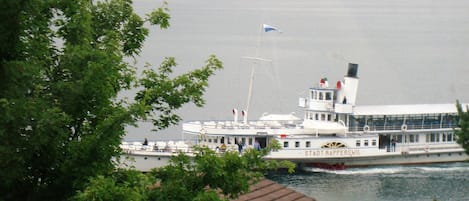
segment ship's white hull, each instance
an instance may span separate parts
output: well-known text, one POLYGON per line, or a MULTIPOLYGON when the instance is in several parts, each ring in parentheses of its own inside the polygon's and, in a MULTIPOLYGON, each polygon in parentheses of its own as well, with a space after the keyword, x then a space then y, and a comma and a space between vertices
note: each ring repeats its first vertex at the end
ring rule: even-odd
MULTIPOLYGON (((324 168, 336 167, 333 165, 343 165, 343 168, 368 166, 387 165, 401 165, 422 164, 437 163, 456 162, 469 161, 469 156, 465 154, 463 149, 454 144, 449 144, 445 146, 434 146, 413 151, 406 148, 398 148, 394 151, 390 151, 385 149, 374 150, 346 149, 324 150, 313 149, 295 150, 280 150, 272 153, 265 157, 266 160, 288 160, 297 163, 298 167, 305 171, 309 171, 319 166, 324 168), (332 165, 330 166, 320 166, 324 164, 332 165)), ((167 151, 160 150, 156 151, 147 149, 133 150, 127 149, 121 159, 127 165, 121 167, 133 167, 141 171, 147 172, 154 168, 164 167, 168 164, 171 157, 179 153, 177 150, 167 151)), ((190 149, 185 153, 192 157, 190 149)))
MULTIPOLYGON (((403 155, 399 154, 386 156, 364 157, 356 157, 350 158, 346 157, 342 158, 313 158, 296 161, 300 169, 308 171, 310 168, 314 168, 316 164, 344 164, 345 168, 354 167, 376 166, 381 165, 402 165, 423 164, 438 163, 459 162, 468 161, 469 159, 466 154, 459 155, 459 153, 426 154, 415 154, 403 155)), ((176 154, 165 154, 161 153, 150 155, 139 153, 123 154, 122 157, 130 157, 125 160, 126 166, 121 167, 133 167, 139 171, 148 172, 152 169, 166 166, 169 162, 170 158, 176 154)), ((285 158, 280 159, 274 159, 277 160, 290 160, 285 158)), ((272 158, 268 158, 266 159, 273 160, 272 158)))
MULTIPOLYGON (((318 87, 310 87, 306 96, 299 99, 298 106, 305 111, 302 119, 291 114, 274 114, 264 115, 257 120, 251 121, 247 119, 247 111, 241 111, 243 120, 238 122, 238 111, 233 109, 233 121, 195 121, 183 123, 183 132, 197 137, 199 144, 218 151, 238 151, 238 149, 264 148, 272 143, 279 143, 282 149, 270 152, 264 159, 271 160, 289 160, 297 163, 302 167, 317 166, 336 169, 359 166, 430 163, 455 162, 469 160, 469 156, 465 154, 464 150, 456 141, 459 122, 458 111, 454 104, 383 105, 359 106, 355 104, 358 85, 358 65, 350 63, 343 81, 338 81, 334 87, 328 87, 327 78, 322 78, 318 87)), ((159 161, 149 162, 150 157, 160 159, 168 156, 158 151, 176 149, 189 150, 181 144, 173 143, 166 147, 155 144, 156 149, 145 150, 149 152, 157 150, 155 155, 136 152, 129 152, 138 160, 150 165, 159 165, 159 161)), ((138 150, 139 146, 130 145, 128 148, 132 147, 138 150)), ((464 104, 462 108, 467 108, 468 104, 464 104)))
MULTIPOLYGON (((459 162, 468 161, 469 157, 460 150, 456 151, 443 153, 423 153, 405 154, 399 153, 380 156, 356 157, 344 157, 322 158, 311 158, 307 159, 295 160, 303 170, 305 168, 314 167, 318 164, 324 164, 335 165, 337 164, 344 165, 344 168, 355 167, 371 166, 386 165, 401 165, 424 164, 436 163, 459 162)), ((283 160, 281 159, 275 159, 278 160, 283 160)))
POLYGON ((147 172, 151 171, 152 170, 150 169, 163 167, 169 164, 169 162, 172 156, 174 156, 174 153, 162 152, 137 151, 130 151, 132 152, 127 152, 121 155, 121 163, 120 167, 124 168, 129 167, 135 168, 135 169, 143 172, 147 172))

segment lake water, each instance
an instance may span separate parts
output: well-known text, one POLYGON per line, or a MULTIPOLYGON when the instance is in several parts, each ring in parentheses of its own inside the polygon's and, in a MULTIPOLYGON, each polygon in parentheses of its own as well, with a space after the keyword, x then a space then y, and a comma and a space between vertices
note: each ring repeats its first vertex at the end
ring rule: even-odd
POLYGON ((302 173, 287 175, 282 174, 272 175, 268 178, 277 182, 321 201, 336 201, 340 200, 355 201, 419 201, 423 200, 430 201, 434 199, 441 201, 458 201, 469 200, 469 163, 450 163, 448 164, 441 164, 414 166, 392 166, 365 168, 353 168, 342 171, 333 171, 317 170, 320 172, 310 173, 302 173))
MULTIPOLYGON (((189 105, 177 111, 184 120, 204 120, 231 119, 231 110, 236 107, 239 111, 246 107, 249 78, 252 62, 242 58, 247 56, 271 59, 273 62, 262 62, 256 66, 252 101, 249 112, 250 119, 256 119, 264 113, 286 113, 295 112, 299 116, 303 116, 297 107, 298 97, 304 97, 308 88, 317 84, 320 78, 327 77, 330 83, 334 83, 346 73, 346 67, 349 62, 358 63, 360 82, 357 97, 357 105, 393 104, 454 103, 458 99, 462 102, 469 103, 469 0, 447 0, 443 1, 425 0, 263 0, 170 0, 171 26, 168 30, 160 30, 156 27, 152 28, 140 57, 136 58, 139 72, 147 61, 157 67, 165 57, 174 56, 179 65, 175 72, 180 73, 202 66, 209 54, 215 54, 224 62, 224 69, 211 78, 205 97, 207 101, 204 109, 189 105), (260 31, 263 23, 275 26, 282 30, 282 34, 274 32, 264 33, 260 31)), ((469 168, 466 163, 444 165, 393 167, 382 167, 346 170, 341 172, 327 172, 273 176, 272 179, 320 200, 430 200, 469 200, 469 168)), ((141 123, 139 128, 128 128, 127 140, 158 139, 179 139, 189 137, 183 135, 179 125, 157 133, 151 131, 151 124, 141 123)), ((136 12, 143 14, 162 5, 162 1, 148 0, 134 0, 136 12)), ((135 93, 131 91, 123 95, 135 93)))

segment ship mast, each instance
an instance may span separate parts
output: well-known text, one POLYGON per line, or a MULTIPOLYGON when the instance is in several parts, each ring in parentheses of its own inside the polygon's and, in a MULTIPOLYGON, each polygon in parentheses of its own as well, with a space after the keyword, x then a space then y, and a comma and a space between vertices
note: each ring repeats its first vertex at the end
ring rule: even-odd
MULTIPOLYGON (((250 101, 251 103, 252 95, 253 83, 254 79, 255 69, 256 64, 262 61, 265 62, 272 62, 272 60, 271 59, 267 59, 256 57, 241 57, 244 59, 252 60, 254 64, 251 69, 250 79, 248 93, 247 99, 246 110, 245 108, 246 113, 249 113, 250 101)), ((246 116, 248 115, 246 114, 245 114, 246 116)))
POLYGON ((275 27, 274 27, 264 24, 260 27, 259 31, 257 43, 255 57, 250 57, 246 56, 241 58, 244 59, 251 60, 253 63, 251 70, 249 86, 246 107, 243 114, 244 116, 244 122, 246 125, 247 121, 247 116, 249 113, 250 103, 251 105, 252 94, 253 84, 255 72, 255 67, 261 62, 272 62, 272 60, 270 59, 260 58, 259 55, 259 51, 261 43, 262 37, 262 32, 266 32, 274 30, 280 33, 282 32, 275 27))

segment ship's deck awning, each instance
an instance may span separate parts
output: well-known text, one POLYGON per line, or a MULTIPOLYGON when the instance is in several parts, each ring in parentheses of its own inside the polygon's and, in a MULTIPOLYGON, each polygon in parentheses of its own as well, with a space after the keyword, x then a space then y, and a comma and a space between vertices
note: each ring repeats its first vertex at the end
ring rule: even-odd
POLYGON ((302 119, 298 117, 297 117, 293 114, 265 114, 258 120, 265 121, 298 121, 302 119))
MULTIPOLYGON (((414 115, 425 114, 437 114, 452 113, 456 114, 457 112, 456 103, 452 104, 425 104, 403 105, 377 105, 359 106, 355 106, 353 114, 358 116, 367 115, 411 115, 416 114, 414 115)), ((462 104, 464 110, 468 104, 462 104)))

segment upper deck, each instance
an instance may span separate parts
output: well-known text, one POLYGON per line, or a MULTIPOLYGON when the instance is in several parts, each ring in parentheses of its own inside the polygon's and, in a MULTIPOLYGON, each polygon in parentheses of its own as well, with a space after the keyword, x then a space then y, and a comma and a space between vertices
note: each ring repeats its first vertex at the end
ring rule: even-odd
MULTIPOLYGON (((395 130, 404 131, 418 130, 441 129, 451 129, 457 127, 459 121, 457 109, 455 104, 418 104, 416 105, 393 105, 371 106, 355 106, 354 111, 349 120, 349 131, 353 132, 362 131, 391 131, 395 130)), ((463 108, 467 106, 467 104, 463 104, 463 108)))
POLYGON ((385 115, 411 115, 434 114, 457 114, 456 104, 415 104, 411 105, 377 105, 359 106, 355 106, 353 115, 357 116, 362 116, 385 115))

